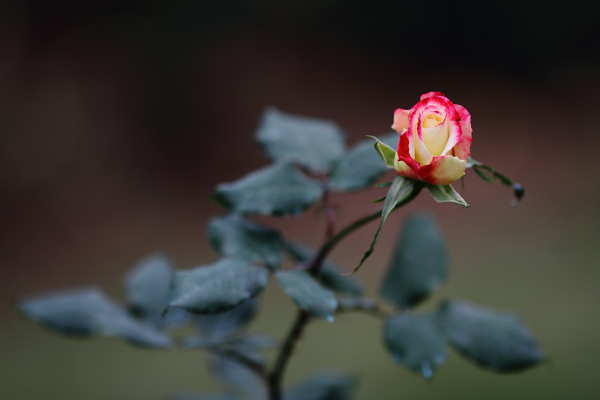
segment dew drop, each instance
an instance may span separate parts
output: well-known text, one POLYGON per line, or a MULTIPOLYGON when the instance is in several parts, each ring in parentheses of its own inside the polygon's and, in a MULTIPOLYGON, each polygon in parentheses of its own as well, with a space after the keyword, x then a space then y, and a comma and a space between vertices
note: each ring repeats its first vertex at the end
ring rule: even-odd
POLYGON ((433 372, 429 363, 427 362, 422 362, 421 365, 421 372, 423 376, 427 379, 431 379, 433 375, 433 372))

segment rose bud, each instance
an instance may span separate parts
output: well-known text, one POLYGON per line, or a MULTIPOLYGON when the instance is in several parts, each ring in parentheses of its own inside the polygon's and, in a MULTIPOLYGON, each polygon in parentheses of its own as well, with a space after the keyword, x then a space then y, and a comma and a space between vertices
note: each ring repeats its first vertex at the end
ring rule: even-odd
POLYGON ((398 174, 405 177, 430 183, 436 185, 447 185, 455 181, 464 175, 472 141, 471 117, 466 108, 453 103, 440 92, 430 92, 422 95, 419 102, 410 110, 396 109, 392 129, 400 133, 400 137, 394 166, 398 174))

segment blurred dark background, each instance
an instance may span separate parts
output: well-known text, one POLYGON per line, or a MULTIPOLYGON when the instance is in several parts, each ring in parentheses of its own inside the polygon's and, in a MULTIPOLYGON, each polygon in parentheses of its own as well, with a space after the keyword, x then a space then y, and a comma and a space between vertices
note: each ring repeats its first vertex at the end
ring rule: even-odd
MULTIPOLYGON (((509 189, 481 182, 469 172, 462 193, 472 208, 436 204, 426 196, 389 220, 375 255, 358 274, 374 297, 398 227, 407 211, 431 209, 447 235, 453 259, 450 281, 422 309, 433 308, 441 297, 458 296, 487 306, 516 310, 533 329, 552 362, 523 374, 499 376, 480 370, 453 354, 431 384, 393 364, 381 345, 380 323, 362 315, 346 315, 331 324, 316 322, 308 330, 288 371, 287 382, 293 382, 319 365, 354 372, 362 378, 357 399, 566 399, 597 399, 600 395, 596 358, 600 350, 598 234, 600 188, 598 182, 600 136, 597 111, 600 86, 600 2, 585 1, 478 1, 378 2, 327 0, 281 1, 267 0, 54 2, 5 0, 0 6, 0 399, 160 399, 170 392, 216 388, 198 352, 145 352, 113 339, 71 340, 53 335, 20 318, 10 305, 17 296, 97 283, 117 298, 122 298, 121 277, 138 259, 158 249, 169 253, 182 269, 210 262, 217 257, 207 245, 204 226, 211 216, 225 213, 208 199, 217 182, 231 181, 268 162, 252 139, 263 110, 270 105, 290 113, 333 119, 347 131, 347 143, 388 132, 394 108, 410 108, 423 92, 440 91, 472 112, 474 129, 473 156, 514 178, 527 189, 524 202, 511 208, 509 189)), ((264 312, 252 327, 256 330, 282 336, 293 318, 293 304, 272 284, 264 295, 264 312)), ((313 232, 323 221, 311 211, 298 218, 260 220, 283 229, 293 238, 316 246, 322 239, 313 232)), ((364 252, 376 227, 369 225, 335 250, 333 257, 349 269, 364 252)), ((370 201, 381 194, 375 191, 333 197, 342 206, 341 225, 376 208, 370 201)))

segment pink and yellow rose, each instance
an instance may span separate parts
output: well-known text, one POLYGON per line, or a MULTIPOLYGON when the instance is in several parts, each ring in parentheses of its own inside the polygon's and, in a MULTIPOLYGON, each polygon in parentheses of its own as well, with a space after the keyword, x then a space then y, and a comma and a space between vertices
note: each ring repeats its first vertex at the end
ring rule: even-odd
POLYGON ((430 92, 422 95, 419 102, 409 110, 397 109, 394 114, 394 120, 392 128, 400 134, 400 139, 394 166, 398 174, 405 177, 430 183, 436 185, 447 185, 455 181, 464 175, 472 141, 471 117, 468 111, 462 106, 453 103, 440 92, 430 92))

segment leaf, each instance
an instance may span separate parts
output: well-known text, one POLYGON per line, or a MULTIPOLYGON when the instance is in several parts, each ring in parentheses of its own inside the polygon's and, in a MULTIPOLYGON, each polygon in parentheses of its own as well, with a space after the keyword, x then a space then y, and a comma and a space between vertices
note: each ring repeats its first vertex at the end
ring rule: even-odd
POLYGON ((434 373, 445 361, 447 354, 447 348, 444 335, 439 323, 437 313, 429 313, 419 315, 399 314, 387 319, 384 329, 384 342, 393 360, 428 379, 432 378, 434 373))
POLYGON ((324 288, 311 276, 307 272, 301 271, 280 271, 275 274, 283 291, 290 296, 299 308, 306 311, 310 314, 317 317, 323 318, 330 322, 333 322, 333 315, 337 307, 337 300, 332 292, 324 288))
POLYGON ((374 238, 368 250, 364 254, 358 266, 350 273, 353 274, 359 270, 362 265, 370 256, 373 252, 379 236, 384 225, 390 213, 403 201, 410 197, 415 189, 415 181, 399 176, 397 176, 394 180, 387 194, 382 212, 382 217, 374 238))
MULTIPOLYGON (((267 399, 266 388, 253 372, 243 365, 238 362, 223 356, 211 355, 209 358, 209 366, 213 372, 221 382, 225 392, 231 395, 239 395, 244 398, 257 399, 267 399)), ((250 354, 244 354, 246 357, 254 359, 258 356, 250 354)), ((258 358, 256 361, 261 362, 258 358)))
POLYGON ((130 317, 124 309, 105 296, 103 292, 94 287, 62 291, 44 295, 40 295, 18 302, 17 307, 26 317, 39 323, 46 328, 52 331, 69 336, 88 337, 96 335, 120 337, 137 346, 162 348, 172 346, 172 340, 148 325, 143 324, 130 317))
POLYGON ((226 257, 237 258, 251 262, 262 262, 273 269, 278 268, 283 260, 283 243, 279 232, 262 225, 247 220, 240 216, 235 214, 224 217, 211 219, 208 228, 208 237, 214 249, 220 254, 226 257))
MULTIPOLYGON (((342 269, 332 261, 326 260, 322 266, 318 277, 317 277, 320 283, 327 288, 337 292, 348 293, 356 296, 360 296, 362 292, 362 284, 354 278, 346 277, 341 274, 342 269)), ((297 262, 309 262, 315 257, 316 253, 312 250, 304 246, 297 243, 285 242, 285 249, 292 259, 293 259, 297 262)))
POLYGON ((466 301, 452 300, 444 303, 441 308, 442 323, 450 343, 464 356, 482 367, 498 372, 520 371, 535 366, 547 358, 538 345, 533 335, 523 323, 518 316, 512 313, 496 311, 472 304, 466 301))
POLYGON ((322 193, 321 185, 316 180, 308 178, 291 165, 279 163, 269 166, 253 172, 232 183, 223 183, 218 185, 213 197, 216 201, 236 213, 245 214, 268 215, 276 215, 281 216, 299 214, 318 200, 322 193))
POLYGON ((197 325, 202 332, 209 337, 216 338, 226 337, 236 333, 243 329, 255 317, 258 307, 258 301, 255 299, 251 299, 244 302, 230 310, 223 313, 212 315, 200 315, 196 317, 197 325))
POLYGON ((264 148, 271 159, 291 163, 298 163, 313 172, 327 172, 344 153, 344 136, 342 131, 334 122, 320 119, 292 115, 281 112, 273 108, 268 108, 265 113, 261 124, 256 134, 256 139, 264 148))
POLYGON ((432 196, 436 202, 440 203, 444 203, 449 202, 458 204, 463 206, 467 208, 471 206, 466 203, 466 202, 454 189, 451 185, 438 185, 426 184, 426 186, 432 196))
POLYGON ((104 336, 113 336, 122 338, 126 340, 131 344, 142 347, 161 348, 165 348, 172 347, 173 343, 171 338, 159 332, 153 327, 149 325, 143 324, 130 317, 124 309, 116 309, 114 313, 108 314, 101 314, 96 316, 96 322, 99 328, 99 333, 104 336))
POLYGON ((380 290, 381 296, 401 308, 412 307, 425 298, 431 293, 441 286, 447 275, 449 263, 445 241, 439 228, 432 217, 426 214, 416 214, 407 219, 396 240, 395 249, 380 290))
POLYGON ((225 258, 220 260, 216 263, 208 266, 201 266, 191 270, 176 272, 173 276, 169 296, 169 307, 182 308, 198 314, 215 314, 227 311, 255 296, 262 291, 269 281, 269 273, 264 268, 256 267, 242 260, 225 258))
MULTIPOLYGON (((344 192, 354 191, 364 189, 369 187, 383 174, 388 170, 389 166, 381 162, 376 151, 373 151, 373 142, 370 140, 362 140, 353 146, 349 153, 344 156, 335 166, 330 174, 329 183, 330 190, 344 192)), ((392 153, 392 169, 395 152, 376 138, 377 141, 375 145, 376 149, 378 145, 390 149, 392 153)), ((398 134, 390 134, 385 137, 385 141, 397 140, 398 134)))
POLYGON ((169 312, 163 319, 162 314, 167 304, 167 299, 171 278, 174 271, 173 263, 164 254, 158 253, 150 255, 139 262, 127 273, 124 283, 130 307, 134 314, 149 322, 159 328, 174 325, 179 325, 187 319, 187 315, 181 312, 169 312))
POLYGON ((321 371, 308 378, 286 391, 284 398, 286 400, 352 400, 352 393, 356 387, 357 381, 352 375, 337 373, 326 371, 321 371))
POLYGON ((333 265, 334 264, 330 262, 324 264, 319 272, 318 279, 323 286, 336 292, 347 293, 356 296, 360 296, 363 288, 361 283, 354 278, 342 275, 341 268, 333 265))

